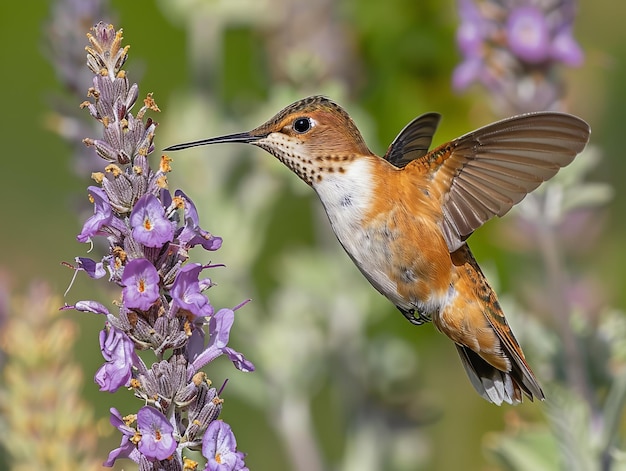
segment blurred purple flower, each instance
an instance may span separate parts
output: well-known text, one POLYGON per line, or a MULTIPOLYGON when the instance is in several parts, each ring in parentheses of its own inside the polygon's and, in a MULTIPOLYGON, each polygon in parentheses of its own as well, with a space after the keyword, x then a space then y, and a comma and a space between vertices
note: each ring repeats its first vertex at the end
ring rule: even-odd
POLYGON ((172 298, 175 304, 178 308, 186 310, 196 316, 200 316, 207 317, 213 315, 213 309, 207 297, 200 292, 211 285, 208 279, 199 281, 199 274, 205 267, 196 263, 189 263, 180 269, 174 281, 171 291, 172 298))
POLYGON ((131 213, 129 221, 132 229, 132 236, 139 242, 148 247, 160 247, 173 240, 174 231, 174 227, 171 222, 165 216, 165 211, 161 203, 158 198, 151 194, 146 194, 137 201, 131 213))
POLYGON ((176 449, 177 443, 173 436, 174 429, 165 416, 159 411, 153 407, 148 406, 144 406, 137 412, 137 425, 138 429, 141 434, 141 439, 138 444, 139 452, 148 458, 160 460, 166 459, 172 455, 176 449))
POLYGON ((123 332, 113 326, 109 326, 100 332, 100 348, 103 356, 107 362, 96 372, 95 381, 100 387, 100 391, 114 392, 121 387, 128 385, 131 377, 132 367, 135 358, 134 345, 133 341, 123 332))
POLYGON ((237 445, 235 437, 229 425, 220 420, 215 420, 209 426, 206 431, 202 440, 202 454, 208 460, 204 471, 243 471, 249 469, 245 466, 244 459, 245 455, 236 449, 237 445))
POLYGON ((542 12, 535 6, 524 6, 514 9, 510 12, 506 24, 507 40, 511 51, 522 60, 531 63, 539 63, 545 61, 550 55, 550 33, 546 18, 542 12))
POLYGON ((503 113, 533 111, 540 109, 553 109, 562 95, 562 86, 551 69, 560 63, 570 66, 582 65, 583 53, 571 34, 576 9, 574 0, 519 0, 515 2, 503 2, 496 0, 457 0, 460 22, 456 37, 457 43, 463 59, 453 72, 452 82, 455 90, 462 91, 474 82, 479 82, 488 89, 503 113))
POLYGON ((124 304, 127 308, 132 309, 148 310, 152 304, 156 302, 159 297, 159 276, 155 267, 147 259, 135 259, 127 263, 122 276, 122 282, 124 286, 122 294, 124 304))
POLYGON ((566 25, 561 28, 554 37, 551 46, 551 57, 569 66, 576 67, 581 66, 584 60, 584 54, 578 43, 574 40, 572 29, 570 25, 566 25))

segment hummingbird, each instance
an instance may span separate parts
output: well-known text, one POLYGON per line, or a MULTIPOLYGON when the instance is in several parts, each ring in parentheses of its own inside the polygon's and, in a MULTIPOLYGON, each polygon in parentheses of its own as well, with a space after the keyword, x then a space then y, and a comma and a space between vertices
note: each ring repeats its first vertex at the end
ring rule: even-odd
POLYGON ((338 240, 357 267, 374 288, 391 301, 411 324, 420 325, 432 321, 437 329, 453 341, 472 385, 482 397, 496 405, 521 403, 524 397, 546 399, 506 319, 497 297, 467 245, 467 238, 493 216, 502 216, 524 197, 567 165, 582 151, 589 139, 590 127, 584 120, 569 114, 556 112, 537 112, 519 115, 490 124, 429 150, 442 115, 432 112, 421 115, 406 125, 381 157, 370 151, 354 121, 342 107, 324 96, 310 96, 289 105, 254 130, 170 146, 164 151, 175 151, 195 146, 224 143, 245 143, 259 147, 276 157, 317 193, 338 240))

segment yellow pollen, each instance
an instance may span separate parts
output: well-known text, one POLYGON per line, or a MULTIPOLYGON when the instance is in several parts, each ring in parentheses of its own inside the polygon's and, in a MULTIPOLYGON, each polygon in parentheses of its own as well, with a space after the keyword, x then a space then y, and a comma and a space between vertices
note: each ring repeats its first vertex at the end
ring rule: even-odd
POLYGON ((163 189, 167 188, 168 184, 167 181, 167 177, 164 175, 162 175, 157 178, 156 183, 158 187, 163 189))
POLYGON ((114 164, 110 164, 105 167, 105 171, 110 173, 115 177, 117 177, 123 173, 121 169, 121 168, 114 164))
POLYGON ((153 93, 149 93, 145 99, 144 100, 144 106, 145 106, 153 111, 160 112, 160 110, 155 101, 153 98, 153 93))
POLYGON ((123 417, 122 419, 126 426, 131 426, 132 423, 136 421, 137 417, 136 414, 130 414, 128 415, 123 417))
POLYGON ((142 279, 141 279, 138 284, 138 290, 141 294, 142 293, 145 291, 145 281, 142 279))
POLYGON ((146 218, 144 221, 144 227, 147 231, 151 231, 152 230, 152 226, 151 222, 149 218, 146 218))
POLYGON ((160 168, 161 172, 166 173, 171 171, 171 165, 170 165, 173 159, 172 159, 166 155, 162 155, 160 164, 160 168))
POLYGON ((179 196, 175 196, 173 199, 173 203, 177 209, 184 208, 185 203, 183 198, 179 196))
POLYGON ((161 435, 160 430, 155 430, 155 440, 160 441, 161 439, 161 435))
POLYGON ((222 460, 221 462, 221 454, 219 453, 218 452, 215 456, 215 461, 219 464, 221 464, 222 460))

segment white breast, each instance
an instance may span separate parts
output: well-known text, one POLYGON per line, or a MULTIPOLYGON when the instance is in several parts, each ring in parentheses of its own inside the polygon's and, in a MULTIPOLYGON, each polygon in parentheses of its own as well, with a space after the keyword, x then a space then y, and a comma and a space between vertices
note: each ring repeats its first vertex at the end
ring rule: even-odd
POLYGON ((344 173, 326 173, 320 182, 315 182, 313 186, 324 206, 333 229, 339 241, 361 271, 377 290, 394 302, 401 300, 394 299, 397 289, 396 284, 390 280, 384 270, 390 259, 385 247, 379 243, 380 239, 363 230, 363 219, 371 207, 371 201, 374 186, 370 167, 371 163, 365 159, 359 159, 347 165, 344 173))

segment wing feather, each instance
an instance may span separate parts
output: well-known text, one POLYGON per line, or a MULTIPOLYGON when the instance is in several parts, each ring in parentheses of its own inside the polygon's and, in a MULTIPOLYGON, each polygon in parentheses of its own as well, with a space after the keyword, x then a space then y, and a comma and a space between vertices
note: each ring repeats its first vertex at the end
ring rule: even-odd
POLYGON ((426 113, 416 118, 406 125, 390 145, 383 159, 388 161, 395 166, 401 168, 405 166, 410 162, 426 155, 430 147, 432 140, 442 116, 437 113, 426 113))
POLYGON ((590 129, 587 123, 573 115, 553 112, 539 112, 512 117, 489 125, 467 134, 426 154, 411 163, 423 171, 432 173, 432 188, 436 196, 440 198, 443 210, 443 230, 450 252, 458 249, 472 232, 494 216, 502 216, 544 181, 554 176, 560 168, 567 165, 582 151, 589 139, 590 129))

